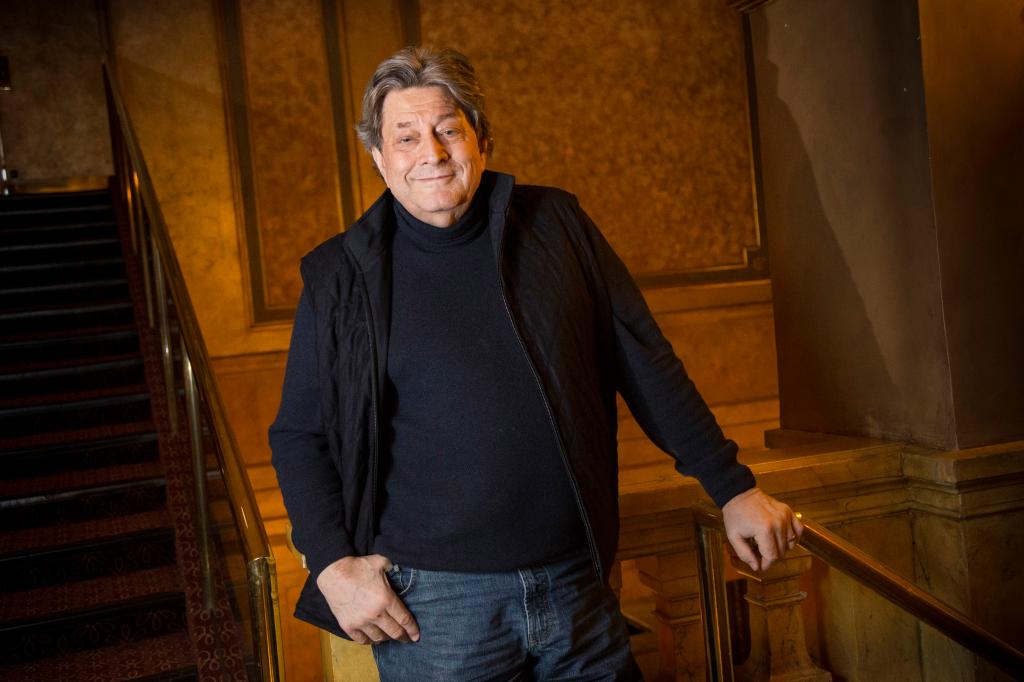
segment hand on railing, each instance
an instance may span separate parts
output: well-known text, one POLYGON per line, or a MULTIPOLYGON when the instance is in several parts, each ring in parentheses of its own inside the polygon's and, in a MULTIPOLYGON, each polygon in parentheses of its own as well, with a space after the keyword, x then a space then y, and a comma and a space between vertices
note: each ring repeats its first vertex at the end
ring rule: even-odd
POLYGON ((803 532, 803 526, 797 516, 788 506, 754 487, 736 496, 722 507, 726 535, 738 557, 755 571, 766 570, 796 545, 803 532))

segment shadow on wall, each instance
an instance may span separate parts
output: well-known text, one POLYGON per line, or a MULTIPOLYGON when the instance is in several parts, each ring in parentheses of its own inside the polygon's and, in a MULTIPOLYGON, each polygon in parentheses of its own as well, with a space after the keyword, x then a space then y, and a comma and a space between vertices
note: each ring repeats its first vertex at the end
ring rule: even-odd
POLYGON ((864 304, 835 231, 843 225, 832 226, 824 208, 805 141, 788 105, 778 95, 779 67, 769 59, 769 25, 756 14, 750 18, 762 40, 754 42, 754 59, 757 66, 757 104, 763 173, 763 184, 778 354, 781 419, 782 428, 896 438, 891 425, 906 423, 905 414, 873 415, 863 409, 873 395, 889 396, 885 404, 903 406, 902 391, 892 380, 864 304), (846 350, 853 344, 856 354, 846 350))

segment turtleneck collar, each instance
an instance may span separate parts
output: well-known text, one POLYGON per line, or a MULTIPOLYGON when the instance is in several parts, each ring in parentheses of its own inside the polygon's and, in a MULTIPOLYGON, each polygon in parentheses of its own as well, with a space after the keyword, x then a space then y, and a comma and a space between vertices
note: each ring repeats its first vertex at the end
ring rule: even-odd
POLYGON ((482 185, 477 191, 467 212, 452 225, 445 228, 436 227, 415 217, 398 201, 394 201, 397 228, 420 246, 433 250, 452 247, 470 241, 482 232, 488 221, 487 207, 489 203, 487 193, 482 185))

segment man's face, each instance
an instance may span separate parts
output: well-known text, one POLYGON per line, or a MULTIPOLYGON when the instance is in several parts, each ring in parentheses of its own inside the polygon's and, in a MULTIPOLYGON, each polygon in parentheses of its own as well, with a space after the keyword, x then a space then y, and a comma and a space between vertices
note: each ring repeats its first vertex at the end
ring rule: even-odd
POLYGON ((472 124, 441 87, 414 87, 390 92, 384 100, 382 115, 382 142, 380 148, 371 150, 373 158, 388 187, 401 204, 416 218, 437 227, 447 227, 453 224, 466 212, 479 185, 486 161, 472 124))

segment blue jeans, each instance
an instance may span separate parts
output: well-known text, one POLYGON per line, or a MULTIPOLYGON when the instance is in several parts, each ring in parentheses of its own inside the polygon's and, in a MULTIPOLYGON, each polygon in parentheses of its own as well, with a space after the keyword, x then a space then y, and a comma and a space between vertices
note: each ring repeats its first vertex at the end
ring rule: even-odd
POLYGON ((459 681, 466 680, 639 680, 643 679, 630 652, 627 628, 612 590, 598 582, 588 553, 538 568, 492 573, 466 573, 424 570, 395 566, 386 573, 390 583, 417 620, 422 638, 416 643, 389 641, 373 646, 373 653, 383 682, 417 680, 459 681))

